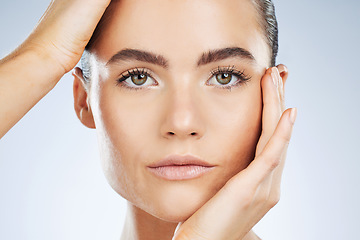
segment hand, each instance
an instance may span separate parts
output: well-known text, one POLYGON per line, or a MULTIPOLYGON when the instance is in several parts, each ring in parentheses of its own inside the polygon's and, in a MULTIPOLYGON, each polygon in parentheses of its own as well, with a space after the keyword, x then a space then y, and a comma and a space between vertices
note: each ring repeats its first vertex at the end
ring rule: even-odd
POLYGON ((290 139, 294 122, 296 117, 296 109, 289 109, 285 110, 284 100, 283 81, 278 69, 285 69, 285 65, 278 66, 267 70, 261 81, 263 96, 263 106, 262 133, 257 145, 255 158, 248 167, 230 179, 219 192, 182 224, 180 223, 173 239, 178 240, 236 240, 243 239, 257 222, 279 201, 281 176, 284 165, 287 149, 290 139))
POLYGON ((63 75, 72 69, 80 59, 87 43, 90 39, 97 25, 111 0, 53 0, 34 30, 26 40, 14 51, 6 57, 0 60, 0 84, 1 88, 0 101, 0 139, 13 126, 44 96, 53 88, 63 75))
POLYGON ((35 50, 48 57, 56 64, 63 69, 64 73, 69 72, 77 63, 80 59, 87 43, 90 39, 97 24, 98 23, 110 2, 110 0, 52 0, 48 8, 40 20, 38 24, 32 33, 22 46, 27 47, 35 50))

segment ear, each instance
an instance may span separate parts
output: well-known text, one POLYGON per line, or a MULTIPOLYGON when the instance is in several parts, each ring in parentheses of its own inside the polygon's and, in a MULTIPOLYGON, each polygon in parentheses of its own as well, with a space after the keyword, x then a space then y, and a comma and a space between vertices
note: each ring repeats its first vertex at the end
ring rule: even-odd
POLYGON ((82 71, 80 68, 76 67, 73 71, 72 74, 74 77, 73 89, 74 101, 74 108, 77 115, 82 124, 89 128, 96 128, 91 109, 88 99, 88 93, 86 89, 86 83, 84 79, 82 71))
POLYGON ((285 65, 281 64, 280 64, 276 66, 278 69, 284 85, 285 85, 286 81, 288 77, 288 69, 285 65))

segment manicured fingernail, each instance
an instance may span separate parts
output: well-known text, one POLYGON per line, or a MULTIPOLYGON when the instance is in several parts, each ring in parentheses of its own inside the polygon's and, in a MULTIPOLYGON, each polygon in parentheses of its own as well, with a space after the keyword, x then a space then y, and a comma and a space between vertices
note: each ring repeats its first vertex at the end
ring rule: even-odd
POLYGON ((290 121, 293 125, 294 124, 297 116, 297 108, 292 108, 290 114, 290 121))

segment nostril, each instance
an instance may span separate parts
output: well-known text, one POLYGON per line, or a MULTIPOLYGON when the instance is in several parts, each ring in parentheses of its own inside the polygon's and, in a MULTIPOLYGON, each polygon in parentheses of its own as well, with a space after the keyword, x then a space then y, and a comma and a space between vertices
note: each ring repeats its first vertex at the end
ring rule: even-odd
MULTIPOLYGON (((172 132, 168 132, 169 135, 176 135, 172 132)), ((191 135, 197 135, 197 133, 196 132, 192 132, 191 135)))

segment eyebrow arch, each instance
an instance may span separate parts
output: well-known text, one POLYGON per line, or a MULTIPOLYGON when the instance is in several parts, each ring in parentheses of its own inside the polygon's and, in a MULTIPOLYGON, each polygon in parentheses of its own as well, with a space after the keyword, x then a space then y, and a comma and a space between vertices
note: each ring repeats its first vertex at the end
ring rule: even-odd
POLYGON ((242 58, 255 62, 255 57, 247 50, 243 48, 237 47, 232 47, 228 48, 224 48, 213 50, 211 50, 205 53, 203 53, 198 62, 197 65, 198 66, 209 64, 209 63, 218 61, 233 57, 237 57, 242 58))
MULTIPOLYGON (((165 68, 168 68, 168 60, 161 55, 154 54, 154 53, 142 50, 126 48, 118 52, 110 58, 106 65, 119 61, 123 61, 136 60, 153 64, 158 65, 165 68)), ((247 50, 243 48, 237 47, 227 47, 229 48, 224 48, 212 50, 203 53, 197 63, 197 66, 205 65, 214 62, 222 60, 233 57, 237 57, 247 59, 255 62, 254 56, 247 50)))
POLYGON ((133 49, 128 49, 128 48, 122 50, 118 52, 110 58, 106 65, 108 65, 115 62, 120 61, 138 60, 139 61, 146 62, 161 66, 161 67, 168 68, 168 62, 163 56, 159 55, 149 52, 141 50, 133 49))

